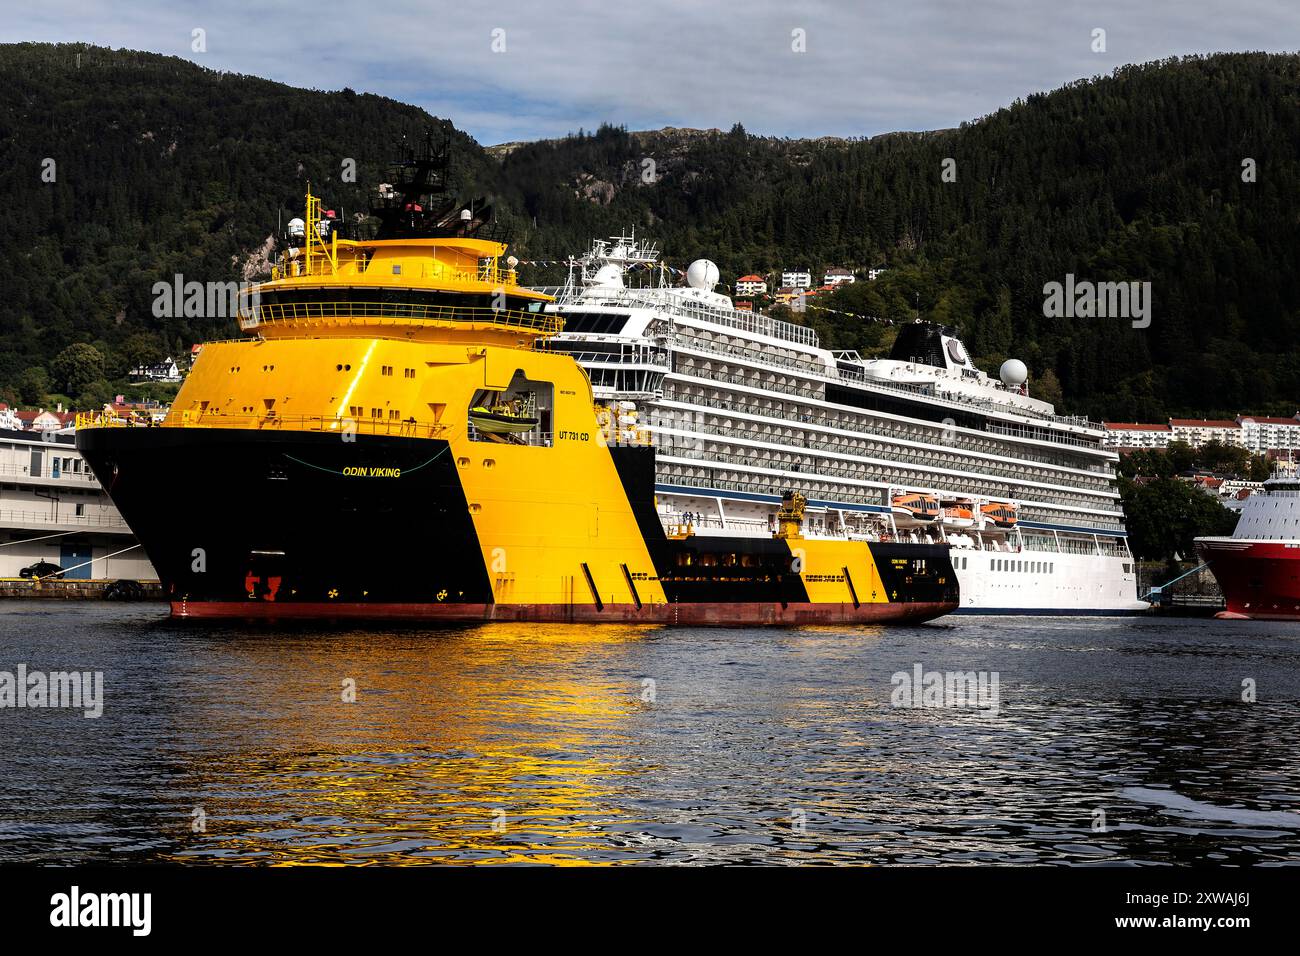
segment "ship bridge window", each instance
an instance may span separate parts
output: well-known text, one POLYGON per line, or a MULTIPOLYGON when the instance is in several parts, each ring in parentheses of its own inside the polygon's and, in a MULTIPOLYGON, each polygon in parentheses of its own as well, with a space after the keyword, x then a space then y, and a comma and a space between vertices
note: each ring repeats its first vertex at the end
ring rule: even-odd
POLYGON ((564 321, 564 329, 565 333, 588 334, 619 334, 630 318, 630 314, 618 314, 598 312, 566 311, 560 314, 564 321))
MULTIPOLYGON (((506 389, 479 389, 473 397, 468 412, 468 432, 471 440, 497 443, 549 447, 553 444, 554 387, 551 382, 527 379, 522 370, 516 370, 506 389)), ((593 440, 587 433, 573 432, 574 440, 593 440)))

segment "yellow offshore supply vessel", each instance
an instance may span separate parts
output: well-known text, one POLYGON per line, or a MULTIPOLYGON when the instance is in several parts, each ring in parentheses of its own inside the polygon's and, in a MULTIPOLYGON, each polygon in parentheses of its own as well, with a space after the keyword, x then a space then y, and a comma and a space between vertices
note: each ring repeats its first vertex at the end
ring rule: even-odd
POLYGON ((410 153, 371 206, 374 235, 358 238, 308 191, 305 219, 292 221, 274 274, 242 298, 239 320, 244 339, 206 343, 162 425, 137 428, 99 415, 79 422, 77 444, 157 568, 176 616, 591 621, 734 625, 926 620, 957 608, 957 582, 945 546, 804 536, 802 495, 788 495, 770 536, 703 534, 688 520, 665 525, 654 504, 654 449, 634 407, 596 405, 588 376, 570 355, 537 347, 560 329, 562 318, 544 307, 551 297, 519 285, 504 243, 485 214, 459 208, 445 190, 445 161, 426 143, 422 154, 410 153))

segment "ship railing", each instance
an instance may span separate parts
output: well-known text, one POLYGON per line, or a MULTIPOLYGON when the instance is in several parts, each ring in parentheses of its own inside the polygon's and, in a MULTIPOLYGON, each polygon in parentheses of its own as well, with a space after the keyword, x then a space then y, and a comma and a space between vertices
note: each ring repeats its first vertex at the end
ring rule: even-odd
POLYGON ((552 340, 546 350, 570 355, 574 360, 583 365, 607 364, 636 367, 643 366, 666 371, 670 368, 667 350, 643 346, 623 346, 621 350, 612 352, 594 351, 571 351, 565 347, 568 343, 552 340))
POLYGON ((132 419, 124 418, 111 413, 103 412, 77 412, 74 420, 76 429, 95 427, 123 427, 138 426, 142 427, 148 424, 148 420, 132 419))
MULTIPOLYGON (((660 448, 659 453, 668 466, 662 481, 696 486, 725 488, 738 491, 774 493, 778 498, 792 483, 797 485, 811 498, 840 500, 848 503, 881 504, 881 489, 868 487, 860 492, 843 481, 854 480, 868 485, 885 483, 885 477, 850 476, 843 478, 820 471, 785 468, 770 463, 749 459, 727 462, 722 455, 697 455, 677 449, 660 448), (717 473, 731 470, 729 466, 740 466, 734 474, 746 476, 740 480, 719 477, 717 473), (758 473, 745 474, 740 468, 760 468, 780 472, 774 476, 758 473), (667 459, 682 459, 706 462, 704 466, 671 462, 667 459), (686 469, 708 471, 702 476, 687 474, 686 469)), ((1085 519, 1092 533, 1105 534, 1124 531, 1121 512, 1103 512, 1093 506, 1080 503, 1072 506, 1088 510, 1086 516, 1062 512, 1055 507, 1070 502, 1049 502, 1036 499, 1022 503, 1021 520, 1077 525, 1085 519)), ((993 485, 974 487, 968 482, 951 481, 930 475, 913 478, 893 474, 894 483, 907 482, 935 493, 988 497, 1015 498, 1017 494, 1008 487, 993 485)))
POLYGON ((555 296, 560 305, 607 305, 625 308, 642 308, 722 325, 752 334, 759 334, 816 348, 819 344, 817 333, 811 328, 749 311, 722 308, 682 298, 659 289, 610 289, 594 288, 544 287, 537 289, 555 296))
POLYGON ((211 411, 173 410, 160 427, 223 428, 320 432, 336 432, 342 437, 355 434, 447 439, 454 429, 447 425, 420 421, 413 419, 368 419, 363 417, 353 418, 345 416, 285 416, 272 413, 261 415, 237 415, 211 411))
POLYGON ((552 447, 554 443, 554 432, 532 431, 507 435, 494 435, 480 430, 471 423, 467 426, 468 440, 491 444, 523 446, 532 447, 552 447))
POLYGON ((454 306, 395 302, 341 301, 264 303, 241 309, 239 319, 241 330, 250 331, 266 325, 285 325, 333 320, 365 320, 368 325, 409 325, 413 324, 454 325, 462 324, 530 331, 542 334, 555 334, 563 329, 563 317, 550 312, 482 307, 454 306))
MULTIPOLYGON (((736 358, 756 364, 779 369, 784 369, 806 375, 813 375, 833 381, 837 379, 874 388, 879 388, 908 395, 935 399, 948 403, 986 410, 1023 415, 1041 420, 1098 430, 1102 427, 1082 416, 1062 416, 1000 402, 951 393, 939 394, 934 383, 919 385, 889 381, 868 376, 863 372, 833 368, 813 360, 789 357, 740 346, 711 344, 694 337, 679 334, 674 337, 673 347, 685 351, 694 350, 736 358)), ((1097 444, 1062 435, 1062 440, 1085 446, 1097 444)))
POLYGON ((117 514, 109 514, 77 515, 40 513, 11 509, 0 510, 0 522, 7 524, 25 523, 49 525, 71 525, 108 528, 127 528, 126 522, 117 514))
MULTIPOLYGON (((993 441, 973 438, 962 435, 944 435, 942 439, 917 431, 915 426, 894 426, 885 421, 872 420, 870 425, 847 418, 833 419, 823 415, 802 415, 796 419, 775 409, 739 401, 725 401, 698 395, 681 395, 671 391, 664 399, 691 405, 744 413, 781 422, 788 425, 798 422, 869 436, 931 444, 941 441, 963 450, 1012 458, 1018 461, 1029 461, 1096 473, 1108 478, 1112 476, 1105 464, 1071 464, 1059 457, 1043 455, 1019 446, 1014 453, 1000 447, 993 441)), ((944 430, 936 425, 931 430, 941 434, 944 430)))
MULTIPOLYGON (((1042 476, 1028 477, 1025 462, 972 461, 955 453, 961 447, 953 443, 934 450, 915 450, 893 447, 888 452, 889 459, 930 467, 941 465, 936 455, 954 456, 957 460, 947 464, 955 469, 990 474, 1006 478, 1016 478, 1083 491, 1092 491, 1103 497, 1115 497, 1113 485, 1105 479, 1088 477, 1075 483, 1052 481, 1042 476)), ((690 442, 692 433, 710 436, 729 437, 778 445, 792 450, 809 449, 862 459, 873 457, 869 452, 846 446, 848 442, 806 437, 799 439, 780 434, 766 434, 754 428, 745 429, 655 417, 650 424, 657 429, 687 432, 679 441, 690 442)), ((784 429, 792 429, 804 424, 815 424, 810 420, 781 419, 784 429)))
POLYGON ((93 482, 97 480, 91 471, 76 472, 63 469, 57 474, 49 473, 32 476, 28 466, 13 464, 0 464, 0 476, 28 477, 40 482, 51 481, 57 481, 70 483, 79 481, 93 482))
POLYGON ((834 374, 828 366, 811 360, 797 359, 742 346, 714 344, 693 336, 677 333, 672 339, 672 347, 682 351, 697 351, 731 357, 777 369, 797 372, 804 374, 835 378, 834 374))
MULTIPOLYGON (((673 345, 675 350, 686 352, 693 351, 737 359, 770 368, 832 381, 846 381, 870 389, 879 389, 984 411, 1023 415, 1032 418, 1100 430, 1100 425, 1076 416, 1058 416, 987 400, 974 399, 949 393, 939 394, 934 384, 914 385, 886 381, 831 369, 801 360, 790 359, 741 347, 714 345, 700 340, 678 336, 673 345)), ((823 381, 813 381, 814 388, 735 377, 720 376, 698 367, 677 367, 678 373, 747 385, 751 387, 822 398, 823 381)), ((1045 434, 1038 434, 1023 426, 990 424, 986 427, 991 432, 1089 448, 1099 448, 1098 442, 1084 440, 1070 434, 1044 429, 1045 434)))
MULTIPOLYGON (((317 278, 353 274, 364 275, 372 259, 362 254, 353 258, 339 257, 337 264, 325 255, 314 256, 309 264, 304 257, 287 258, 272 267, 271 276, 273 280, 288 278, 317 278), (355 273, 346 271, 344 267, 355 266, 355 273)), ((403 278, 447 278, 456 284, 483 283, 502 286, 517 286, 517 273, 514 269, 500 267, 489 260, 482 262, 474 269, 456 269, 448 270, 431 262, 421 264, 418 272, 403 272, 403 278)))
MULTIPOLYGON (((762 457, 758 454, 738 455, 692 447, 698 443, 687 439, 681 444, 665 442, 658 446, 659 453, 666 457, 729 464, 755 468, 764 468, 788 473, 804 475, 811 481, 826 477, 855 481, 872 482, 885 480, 879 465, 850 465, 814 464, 801 460, 787 461, 762 457)), ((913 483, 923 483, 937 490, 966 494, 977 493, 983 496, 1020 499, 1024 491, 1013 489, 1011 485, 977 479, 964 481, 928 473, 924 464, 915 467, 917 478, 905 477, 901 480, 913 483)), ((1045 505, 1059 505, 1088 509, 1107 514, 1119 514, 1115 512, 1101 512, 1101 508, 1116 501, 1096 501, 1080 495, 1043 492, 1034 488, 1033 502, 1045 505)))
POLYGON ((515 270, 507 268, 501 268, 492 260, 485 260, 480 262, 477 270, 455 270, 454 274, 458 281, 466 282, 473 281, 502 286, 513 286, 517 284, 517 275, 515 270))

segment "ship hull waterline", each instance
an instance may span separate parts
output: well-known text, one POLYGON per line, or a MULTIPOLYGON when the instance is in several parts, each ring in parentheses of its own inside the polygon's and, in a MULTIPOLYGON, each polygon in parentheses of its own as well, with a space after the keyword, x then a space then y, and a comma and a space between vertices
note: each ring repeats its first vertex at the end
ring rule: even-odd
MULTIPOLYGON (((844 575, 841 584, 807 583, 789 568, 792 552, 821 547, 819 543, 753 538, 672 540, 666 537, 654 508, 654 452, 648 448, 614 448, 622 507, 635 513, 638 538, 616 555, 593 533, 590 555, 580 544, 567 549, 557 529, 536 528, 540 545, 553 551, 557 573, 571 572, 542 599, 500 599, 501 585, 466 495, 464 457, 444 440, 357 434, 350 443, 323 432, 168 427, 88 429, 78 434, 80 448, 157 569, 175 617, 189 619, 287 619, 458 622, 512 621, 707 626, 776 626, 921 623, 958 608, 957 583, 945 547, 838 541, 874 570, 844 575), (709 548, 739 554, 746 567, 699 567, 709 548)), ((546 507, 519 510, 520 526, 543 525, 546 507)), ((595 522, 612 523, 602 510, 595 522)))

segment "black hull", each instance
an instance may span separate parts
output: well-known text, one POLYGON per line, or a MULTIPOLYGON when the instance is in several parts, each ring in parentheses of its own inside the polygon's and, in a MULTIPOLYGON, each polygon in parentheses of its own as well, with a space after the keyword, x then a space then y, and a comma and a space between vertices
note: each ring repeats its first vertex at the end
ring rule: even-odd
POLYGON ((943 546, 870 544, 890 602, 876 603, 876 594, 845 595, 842 603, 812 603, 800 575, 791 572, 789 544, 768 537, 667 539, 654 508, 654 451, 649 448, 610 449, 668 604, 629 603, 497 604, 453 453, 445 440, 366 435, 345 442, 338 433, 204 428, 96 428, 78 432, 78 447, 142 544, 176 613, 182 616, 262 617, 421 618, 440 620, 597 620, 711 624, 853 622, 929 619, 957 607, 956 576, 943 546), (746 554, 746 566, 706 566, 711 551, 746 554), (916 574, 890 559, 925 559, 926 571, 916 574))

